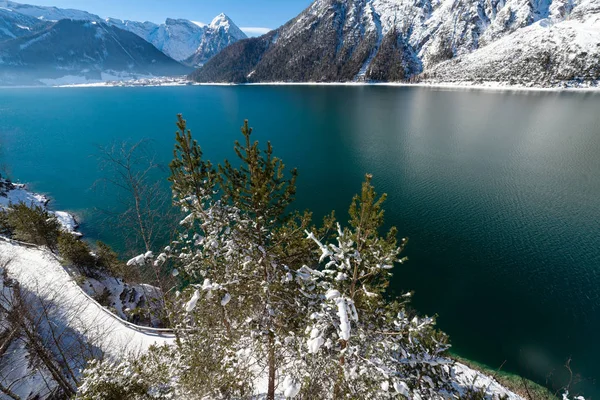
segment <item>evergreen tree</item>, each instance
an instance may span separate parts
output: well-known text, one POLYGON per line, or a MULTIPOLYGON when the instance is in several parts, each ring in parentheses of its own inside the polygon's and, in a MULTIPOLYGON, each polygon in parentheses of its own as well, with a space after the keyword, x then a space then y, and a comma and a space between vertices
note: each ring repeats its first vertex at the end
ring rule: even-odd
POLYGON ((175 246, 177 259, 184 260, 183 271, 190 282, 198 282, 193 298, 186 306, 188 312, 193 311, 198 300, 202 296, 203 304, 195 313, 197 318, 208 310, 211 317, 216 312, 203 303, 214 302, 221 310, 221 328, 226 332, 233 346, 249 346, 247 339, 251 338, 255 354, 262 355, 256 360, 268 369, 268 398, 274 398, 278 365, 285 357, 281 343, 301 316, 295 297, 297 289, 291 271, 300 267, 311 256, 307 245, 289 246, 302 241, 302 230, 309 226, 310 215, 286 214, 286 210, 293 200, 297 173, 294 169, 286 178, 284 163, 273 155, 273 149, 269 142, 265 150, 260 149, 258 143, 250 141, 252 132, 246 120, 242 129, 244 143, 235 142, 235 150, 241 165, 235 168, 228 160, 215 171, 210 163, 202 160, 202 151, 189 132, 183 119, 179 117, 175 159, 171 165, 175 201, 190 214, 181 223, 189 229, 175 246))
POLYGON ((398 394, 410 398, 424 397, 433 399, 442 391, 452 391, 447 382, 449 375, 446 367, 453 362, 442 355, 449 348, 445 335, 433 329, 434 320, 430 318, 421 319, 416 316, 410 317, 405 305, 412 294, 408 293, 396 301, 386 293, 394 266, 407 260, 399 257, 408 241, 404 238, 398 246, 396 236, 398 231, 393 227, 384 238, 379 233, 384 221, 382 205, 386 196, 377 197, 371 182, 372 177, 367 175, 360 195, 355 196, 349 210, 350 220, 346 229, 337 223, 337 234, 334 243, 325 244, 312 232, 307 232, 307 237, 317 244, 319 255, 318 267, 309 270, 305 281, 316 287, 315 302, 306 334, 306 351, 312 356, 306 357, 306 371, 328 371, 324 380, 310 374, 304 384, 312 395, 334 387, 333 398, 397 398, 398 394))
POLYGON ((6 220, 15 240, 41 245, 45 246, 54 251, 57 247, 58 239, 60 232, 60 224, 56 218, 47 211, 44 207, 35 205, 30 206, 22 202, 20 203, 11 205, 7 212, 6 220))

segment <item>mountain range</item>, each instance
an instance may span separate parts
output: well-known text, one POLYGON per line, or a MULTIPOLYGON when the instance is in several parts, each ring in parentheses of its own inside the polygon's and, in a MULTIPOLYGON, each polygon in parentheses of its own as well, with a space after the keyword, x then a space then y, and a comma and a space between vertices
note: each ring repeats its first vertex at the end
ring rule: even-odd
POLYGON ((72 84, 97 81, 133 79, 154 76, 182 76, 191 72, 192 68, 203 64, 228 45, 245 38, 245 34, 223 13, 207 25, 183 19, 167 19, 165 23, 160 25, 149 22, 124 21, 112 18, 104 19, 85 11, 21 4, 5 0, 0 0, 0 85, 72 84))
POLYGON ((397 81, 452 82, 519 84, 530 86, 595 85, 600 76, 600 3, 595 0, 317 0, 299 15, 278 29, 260 37, 240 41, 228 47, 191 75, 192 79, 202 82, 304 82, 397 81))
POLYGON ((224 14, 220 14, 208 25, 198 23, 183 19, 167 19, 164 24, 159 25, 149 22, 122 21, 110 18, 106 20, 107 23, 124 30, 130 31, 141 37, 172 58, 189 66, 196 66, 201 65, 229 45, 247 37, 235 24, 231 19, 224 14))

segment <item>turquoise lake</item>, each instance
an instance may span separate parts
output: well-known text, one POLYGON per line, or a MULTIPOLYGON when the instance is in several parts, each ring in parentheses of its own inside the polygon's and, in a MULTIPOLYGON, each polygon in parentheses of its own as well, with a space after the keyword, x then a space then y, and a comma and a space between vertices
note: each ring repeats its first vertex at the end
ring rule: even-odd
POLYGON ((388 193, 386 220, 411 240, 406 253, 411 261, 395 270, 394 289, 416 291, 413 306, 423 313, 439 315, 438 325, 450 335, 456 353, 498 369, 505 360, 504 369, 552 386, 564 385, 565 372, 561 367, 570 357, 573 372, 581 378, 575 390, 600 399, 600 346, 598 342, 600 327, 600 93, 500 92, 399 87, 289 86, 204 86, 196 87, 0 89, 0 162, 11 177, 52 198, 52 208, 72 211, 80 217, 84 234, 91 239, 101 238, 117 245, 117 238, 99 225, 102 218, 96 210, 114 202, 110 193, 90 189, 101 176, 97 160, 97 146, 117 141, 150 138, 161 162, 167 164, 172 156, 176 115, 182 112, 208 159, 218 162, 234 156, 232 147, 244 119, 249 119, 257 140, 270 140, 287 166, 299 168, 297 208, 311 208, 319 217, 334 208, 343 221, 352 195, 359 191, 365 173, 372 173, 377 191, 388 193))

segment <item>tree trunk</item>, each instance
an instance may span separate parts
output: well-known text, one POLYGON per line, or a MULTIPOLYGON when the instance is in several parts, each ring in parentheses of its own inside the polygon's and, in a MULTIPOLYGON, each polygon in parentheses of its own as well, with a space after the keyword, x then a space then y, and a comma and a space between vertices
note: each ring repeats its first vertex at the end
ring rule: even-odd
POLYGON ((276 376, 275 353, 275 342, 273 333, 269 333, 269 354, 268 358, 269 368, 269 378, 268 387, 267 400, 275 400, 275 380, 276 376))

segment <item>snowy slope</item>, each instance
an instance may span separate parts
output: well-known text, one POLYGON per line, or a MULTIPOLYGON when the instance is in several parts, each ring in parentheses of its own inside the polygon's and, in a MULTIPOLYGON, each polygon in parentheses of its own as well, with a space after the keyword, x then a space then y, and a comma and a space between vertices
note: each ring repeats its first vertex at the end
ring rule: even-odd
POLYGON ((235 72, 244 71, 244 81, 254 82, 275 81, 344 81, 363 80, 400 81, 416 77, 441 80, 459 79, 470 80, 479 79, 506 82, 511 78, 536 85, 546 86, 575 77, 583 77, 588 83, 598 79, 597 59, 600 52, 600 33, 597 25, 600 3, 595 0, 316 0, 300 15, 272 33, 231 47, 220 54, 193 76, 200 81, 231 82, 235 72), (541 64, 545 74, 533 74, 523 68, 541 64), (458 66, 447 60, 465 60, 458 66), (232 67, 219 71, 225 64, 232 67), (258 56, 253 52, 262 49, 258 56))
POLYGON ((11 11, 10 9, 0 8, 0 41, 25 36, 37 32, 46 28, 49 24, 36 18, 15 12, 11 11))
POLYGON ((102 20, 96 15, 84 11, 72 9, 63 9, 55 7, 47 7, 24 4, 17 3, 12 1, 4 0, 0 0, 0 8, 6 9, 28 16, 36 18, 40 20, 50 21, 54 22, 63 19, 69 19, 91 21, 98 22, 102 20))
POLYGON ((87 80, 103 81, 123 77, 132 78, 154 76, 170 76, 183 75, 189 72, 188 68, 170 58, 149 43, 134 34, 100 22, 75 21, 65 19, 55 23, 45 30, 31 35, 0 42, 0 85, 27 85, 44 83, 48 84, 59 83, 77 83, 87 80))
POLYGON ((446 82, 505 82, 530 86, 538 82, 545 82, 551 86, 566 85, 577 85, 597 81, 600 76, 600 12, 592 10, 592 1, 581 4, 571 15, 569 19, 554 21, 550 19, 544 19, 500 39, 473 53, 465 55, 433 67, 428 74, 428 79, 446 82))
POLYGON ((116 360, 128 353, 136 353, 147 350, 151 345, 173 344, 173 336, 162 336, 146 328, 137 329, 109 312, 86 295, 64 269, 59 260, 49 251, 40 249, 23 247, 0 239, 0 254, 11 260, 7 268, 10 277, 17 280, 24 289, 37 293, 42 297, 51 299, 62 308, 63 316, 69 327, 78 332, 84 333, 85 337, 102 350, 107 356, 116 360))

